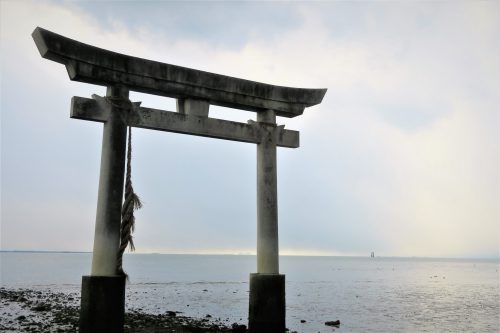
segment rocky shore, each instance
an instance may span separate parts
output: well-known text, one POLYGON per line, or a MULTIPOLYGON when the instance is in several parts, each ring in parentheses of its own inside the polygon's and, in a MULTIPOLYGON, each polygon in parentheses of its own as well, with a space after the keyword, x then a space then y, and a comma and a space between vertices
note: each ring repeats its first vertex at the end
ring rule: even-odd
MULTIPOLYGON (((76 332, 78 328, 80 295, 75 293, 71 294, 27 289, 14 289, 0 288, 0 332, 76 332)), ((220 320, 209 315, 201 319, 186 317, 179 312, 169 311, 163 314, 150 314, 135 310, 128 310, 125 315, 125 333, 167 333, 227 332, 242 333, 247 331, 245 326, 236 323, 228 326, 220 320)))

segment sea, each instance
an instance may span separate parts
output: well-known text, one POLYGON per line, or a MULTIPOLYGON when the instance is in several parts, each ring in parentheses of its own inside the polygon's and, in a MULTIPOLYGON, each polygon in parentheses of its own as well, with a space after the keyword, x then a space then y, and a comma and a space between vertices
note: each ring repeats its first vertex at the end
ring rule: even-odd
MULTIPOLYGON (((327 257, 283 256, 280 260, 280 272, 286 276, 287 327, 292 331, 308 333, 328 332, 500 332, 500 261, 496 259, 455 259, 366 257, 327 257), (341 324, 338 328, 326 326, 325 321, 340 320, 341 324)), ((256 271, 256 256, 234 255, 180 255, 158 254, 125 254, 124 267, 129 276, 126 291, 126 308, 157 314, 169 311, 178 311, 187 316, 203 318, 208 314, 227 322, 247 324, 249 289, 249 274, 256 271)), ((0 257, 0 287, 16 289, 23 288, 69 293, 79 292, 82 275, 88 275, 91 263, 91 253, 47 253, 1 252, 0 257)))

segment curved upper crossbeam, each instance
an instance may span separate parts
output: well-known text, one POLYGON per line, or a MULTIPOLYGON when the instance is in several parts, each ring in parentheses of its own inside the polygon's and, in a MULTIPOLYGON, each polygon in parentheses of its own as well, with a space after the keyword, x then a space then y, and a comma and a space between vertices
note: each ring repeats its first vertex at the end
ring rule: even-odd
POLYGON ((33 31, 32 36, 42 57, 64 64, 71 80, 106 86, 123 85, 134 91, 182 99, 187 98, 207 100, 210 104, 251 111, 275 110, 278 116, 293 117, 302 114, 305 108, 321 103, 327 89, 306 89, 278 86, 241 79, 159 62, 126 55, 99 48, 71 39, 38 27, 33 31))

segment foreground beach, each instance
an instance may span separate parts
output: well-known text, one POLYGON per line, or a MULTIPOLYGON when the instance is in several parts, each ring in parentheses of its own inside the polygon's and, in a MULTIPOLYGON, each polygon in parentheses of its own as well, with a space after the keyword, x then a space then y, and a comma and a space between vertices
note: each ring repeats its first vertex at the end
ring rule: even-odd
MULTIPOLYGON (((29 289, 16 289, 0 288, 0 332, 75 332, 78 328, 80 295, 75 294, 55 293, 47 291, 40 291, 29 289)), ((178 312, 169 311, 164 314, 149 314, 136 310, 132 310, 125 313, 125 333, 144 333, 148 332, 165 333, 224 332, 246 332, 246 326, 235 323, 229 325, 220 318, 214 318, 208 314, 206 318, 198 319, 187 317, 178 312)))

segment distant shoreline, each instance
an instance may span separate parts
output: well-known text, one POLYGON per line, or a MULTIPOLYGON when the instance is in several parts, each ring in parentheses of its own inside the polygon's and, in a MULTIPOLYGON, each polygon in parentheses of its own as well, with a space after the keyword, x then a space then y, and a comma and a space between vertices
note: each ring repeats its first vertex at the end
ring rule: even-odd
MULTIPOLYGON (((362 259, 366 258, 371 259, 403 259, 426 260, 477 260, 500 261, 500 257, 436 257, 414 256, 376 256, 371 258, 369 255, 364 256, 356 255, 292 255, 286 254, 279 257, 288 257, 331 258, 358 258, 362 259)), ((228 253, 169 253, 149 252, 147 253, 135 252, 133 253, 126 253, 126 255, 155 255, 188 256, 257 256, 254 254, 238 253, 234 254, 228 253)), ((82 254, 92 254, 92 251, 75 251, 41 250, 0 250, 0 253, 39 253, 82 254)))
POLYGON ((52 250, 54 251, 48 250, 0 250, 0 253, 93 253, 89 251, 60 251, 52 250))

